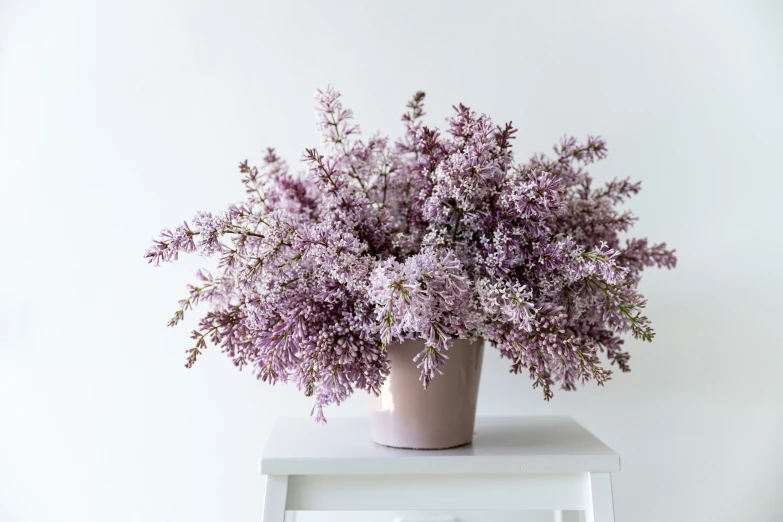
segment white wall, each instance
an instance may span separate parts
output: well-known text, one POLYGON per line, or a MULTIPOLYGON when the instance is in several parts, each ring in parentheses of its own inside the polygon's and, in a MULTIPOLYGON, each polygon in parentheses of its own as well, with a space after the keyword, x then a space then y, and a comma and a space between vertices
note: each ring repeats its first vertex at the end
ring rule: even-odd
MULTIPOLYGON (((631 342, 633 373, 620 375, 604 389, 589 387, 544 404, 525 377, 508 376, 505 363, 489 352, 480 401, 481 414, 572 414, 623 456, 623 470, 614 477, 617 518, 625 522, 783 520, 783 406, 781 310, 783 87, 783 8, 779 2, 647 2, 577 3, 392 2, 126 1, 0 1, 0 521, 259 521, 262 504, 256 457, 275 417, 308 414, 310 404, 293 389, 269 389, 213 350, 190 372, 182 368, 189 330, 164 326, 201 259, 155 269, 141 259, 149 240, 164 225, 177 223, 199 209, 216 209, 243 196, 235 166, 240 159, 260 160, 262 147, 273 145, 294 162, 303 148, 317 144, 312 115, 313 89, 331 82, 340 89, 366 131, 400 132, 399 113, 414 90, 427 90, 429 121, 438 124, 458 101, 519 126, 518 157, 547 148, 563 133, 600 133, 608 140, 611 157, 594 171, 602 179, 629 174, 645 183, 633 207, 640 219, 636 232, 677 247, 681 263, 675 272, 650 272, 642 284, 659 337, 652 345, 631 342)), ((357 396, 329 416, 362 415, 366 398, 357 396)))

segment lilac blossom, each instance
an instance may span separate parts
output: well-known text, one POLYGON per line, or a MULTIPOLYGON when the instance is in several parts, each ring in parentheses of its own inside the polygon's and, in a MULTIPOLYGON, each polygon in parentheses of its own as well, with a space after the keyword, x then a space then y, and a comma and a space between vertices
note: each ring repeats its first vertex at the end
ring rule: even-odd
POLYGON ((270 148, 258 167, 244 161, 238 166, 247 197, 218 212, 199 212, 189 221, 161 232, 145 255, 152 265, 177 260, 180 253, 194 253, 217 260, 214 274, 202 269, 169 324, 176 325, 200 303, 210 305, 191 336, 195 344, 187 351, 186 366, 191 367, 209 344, 220 348, 239 369, 249 365, 257 378, 269 383, 291 382, 314 400, 313 415, 322 422, 324 406, 340 403, 358 389, 377 394, 390 370, 386 348, 407 339, 424 339, 426 348, 411 363, 419 366, 424 387, 448 368, 448 352, 454 338, 489 341, 510 362, 512 373, 527 372, 548 401, 556 384, 566 391, 590 380, 602 384, 612 376, 603 359, 628 372, 630 355, 624 350, 624 333, 649 342, 655 336, 644 310, 647 300, 636 290, 645 267, 675 268, 674 251, 642 238, 625 238, 636 218, 623 206, 642 186, 626 178, 597 185, 585 168, 607 156, 606 144, 598 137, 560 139, 552 155, 537 154, 525 162, 515 161, 512 144, 517 130, 509 123, 501 125, 459 103, 443 131, 423 124, 425 93, 416 92, 403 116, 404 134, 395 141, 376 133, 365 139, 338 92, 330 87, 316 93, 316 120, 322 147, 304 150, 302 171, 295 171, 270 148))
POLYGON ((426 251, 408 258, 402 263, 390 258, 377 266, 371 277, 370 295, 375 306, 376 316, 381 325, 380 339, 385 346, 395 341, 420 338, 425 340, 425 348, 415 359, 422 370, 421 379, 426 388, 436 373, 441 373, 453 338, 472 338, 478 330, 476 322, 478 318, 472 299, 472 291, 470 281, 455 254, 447 249, 437 251, 426 251))

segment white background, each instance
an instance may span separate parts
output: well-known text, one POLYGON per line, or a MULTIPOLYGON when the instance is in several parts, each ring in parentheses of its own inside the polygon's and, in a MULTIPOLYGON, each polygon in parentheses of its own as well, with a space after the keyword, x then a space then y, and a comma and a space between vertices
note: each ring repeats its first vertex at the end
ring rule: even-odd
MULTIPOLYGON (((292 388, 267 388, 213 349, 191 370, 184 370, 184 350, 190 346, 189 327, 164 327, 201 259, 193 258, 157 269, 146 265, 142 255, 156 232, 201 210, 217 209, 244 196, 235 165, 244 158, 259 162, 262 148, 271 145, 296 164, 303 147, 317 145, 312 109, 314 88, 335 83, 366 132, 400 133, 399 115, 414 90, 427 90, 427 122, 439 125, 456 102, 518 125, 517 158, 548 149, 563 133, 604 135, 611 156, 593 171, 601 179, 630 175, 645 184, 632 206, 640 219, 635 233, 677 247, 680 265, 674 272, 650 271, 642 285, 658 335, 653 344, 631 343, 633 373, 619 375, 603 389, 591 386, 544 403, 526 377, 507 375, 507 364, 489 351, 480 395, 480 414, 571 414, 622 455, 623 470, 613 476, 618 521, 779 521, 783 519, 783 401, 781 311, 783 87, 783 5, 779 2, 486 2, 379 2, 129 1, 0 1, 0 515, 1 521, 259 521, 263 500, 255 461, 275 417, 308 414, 310 403, 292 388)), ((327 416, 363 415, 366 397, 357 396, 327 416)))

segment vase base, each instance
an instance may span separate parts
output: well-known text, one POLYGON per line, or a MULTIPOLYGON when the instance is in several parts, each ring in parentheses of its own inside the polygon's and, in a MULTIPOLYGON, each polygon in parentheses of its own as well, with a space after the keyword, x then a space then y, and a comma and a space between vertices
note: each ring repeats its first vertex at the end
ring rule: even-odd
POLYGON ((396 449, 408 450, 419 451, 439 451, 457 448, 466 446, 472 444, 472 439, 471 441, 443 447, 431 448, 424 448, 412 447, 398 446, 372 441, 376 444, 385 447, 396 449))

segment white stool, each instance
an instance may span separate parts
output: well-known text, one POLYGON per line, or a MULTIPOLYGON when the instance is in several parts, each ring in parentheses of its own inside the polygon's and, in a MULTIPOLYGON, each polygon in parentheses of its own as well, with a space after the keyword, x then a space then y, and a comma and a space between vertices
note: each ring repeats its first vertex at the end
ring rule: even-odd
POLYGON ((310 419, 281 419, 275 424, 260 461, 260 470, 267 478, 263 521, 283 522, 287 511, 484 510, 553 510, 555 520, 561 520, 561 510, 582 510, 588 522, 614 522, 614 515, 610 472, 620 470, 620 457, 570 417, 481 417, 477 419, 475 439, 471 445, 448 450, 420 451, 388 448, 371 443, 366 419, 331 419, 327 425, 318 425, 310 419))

